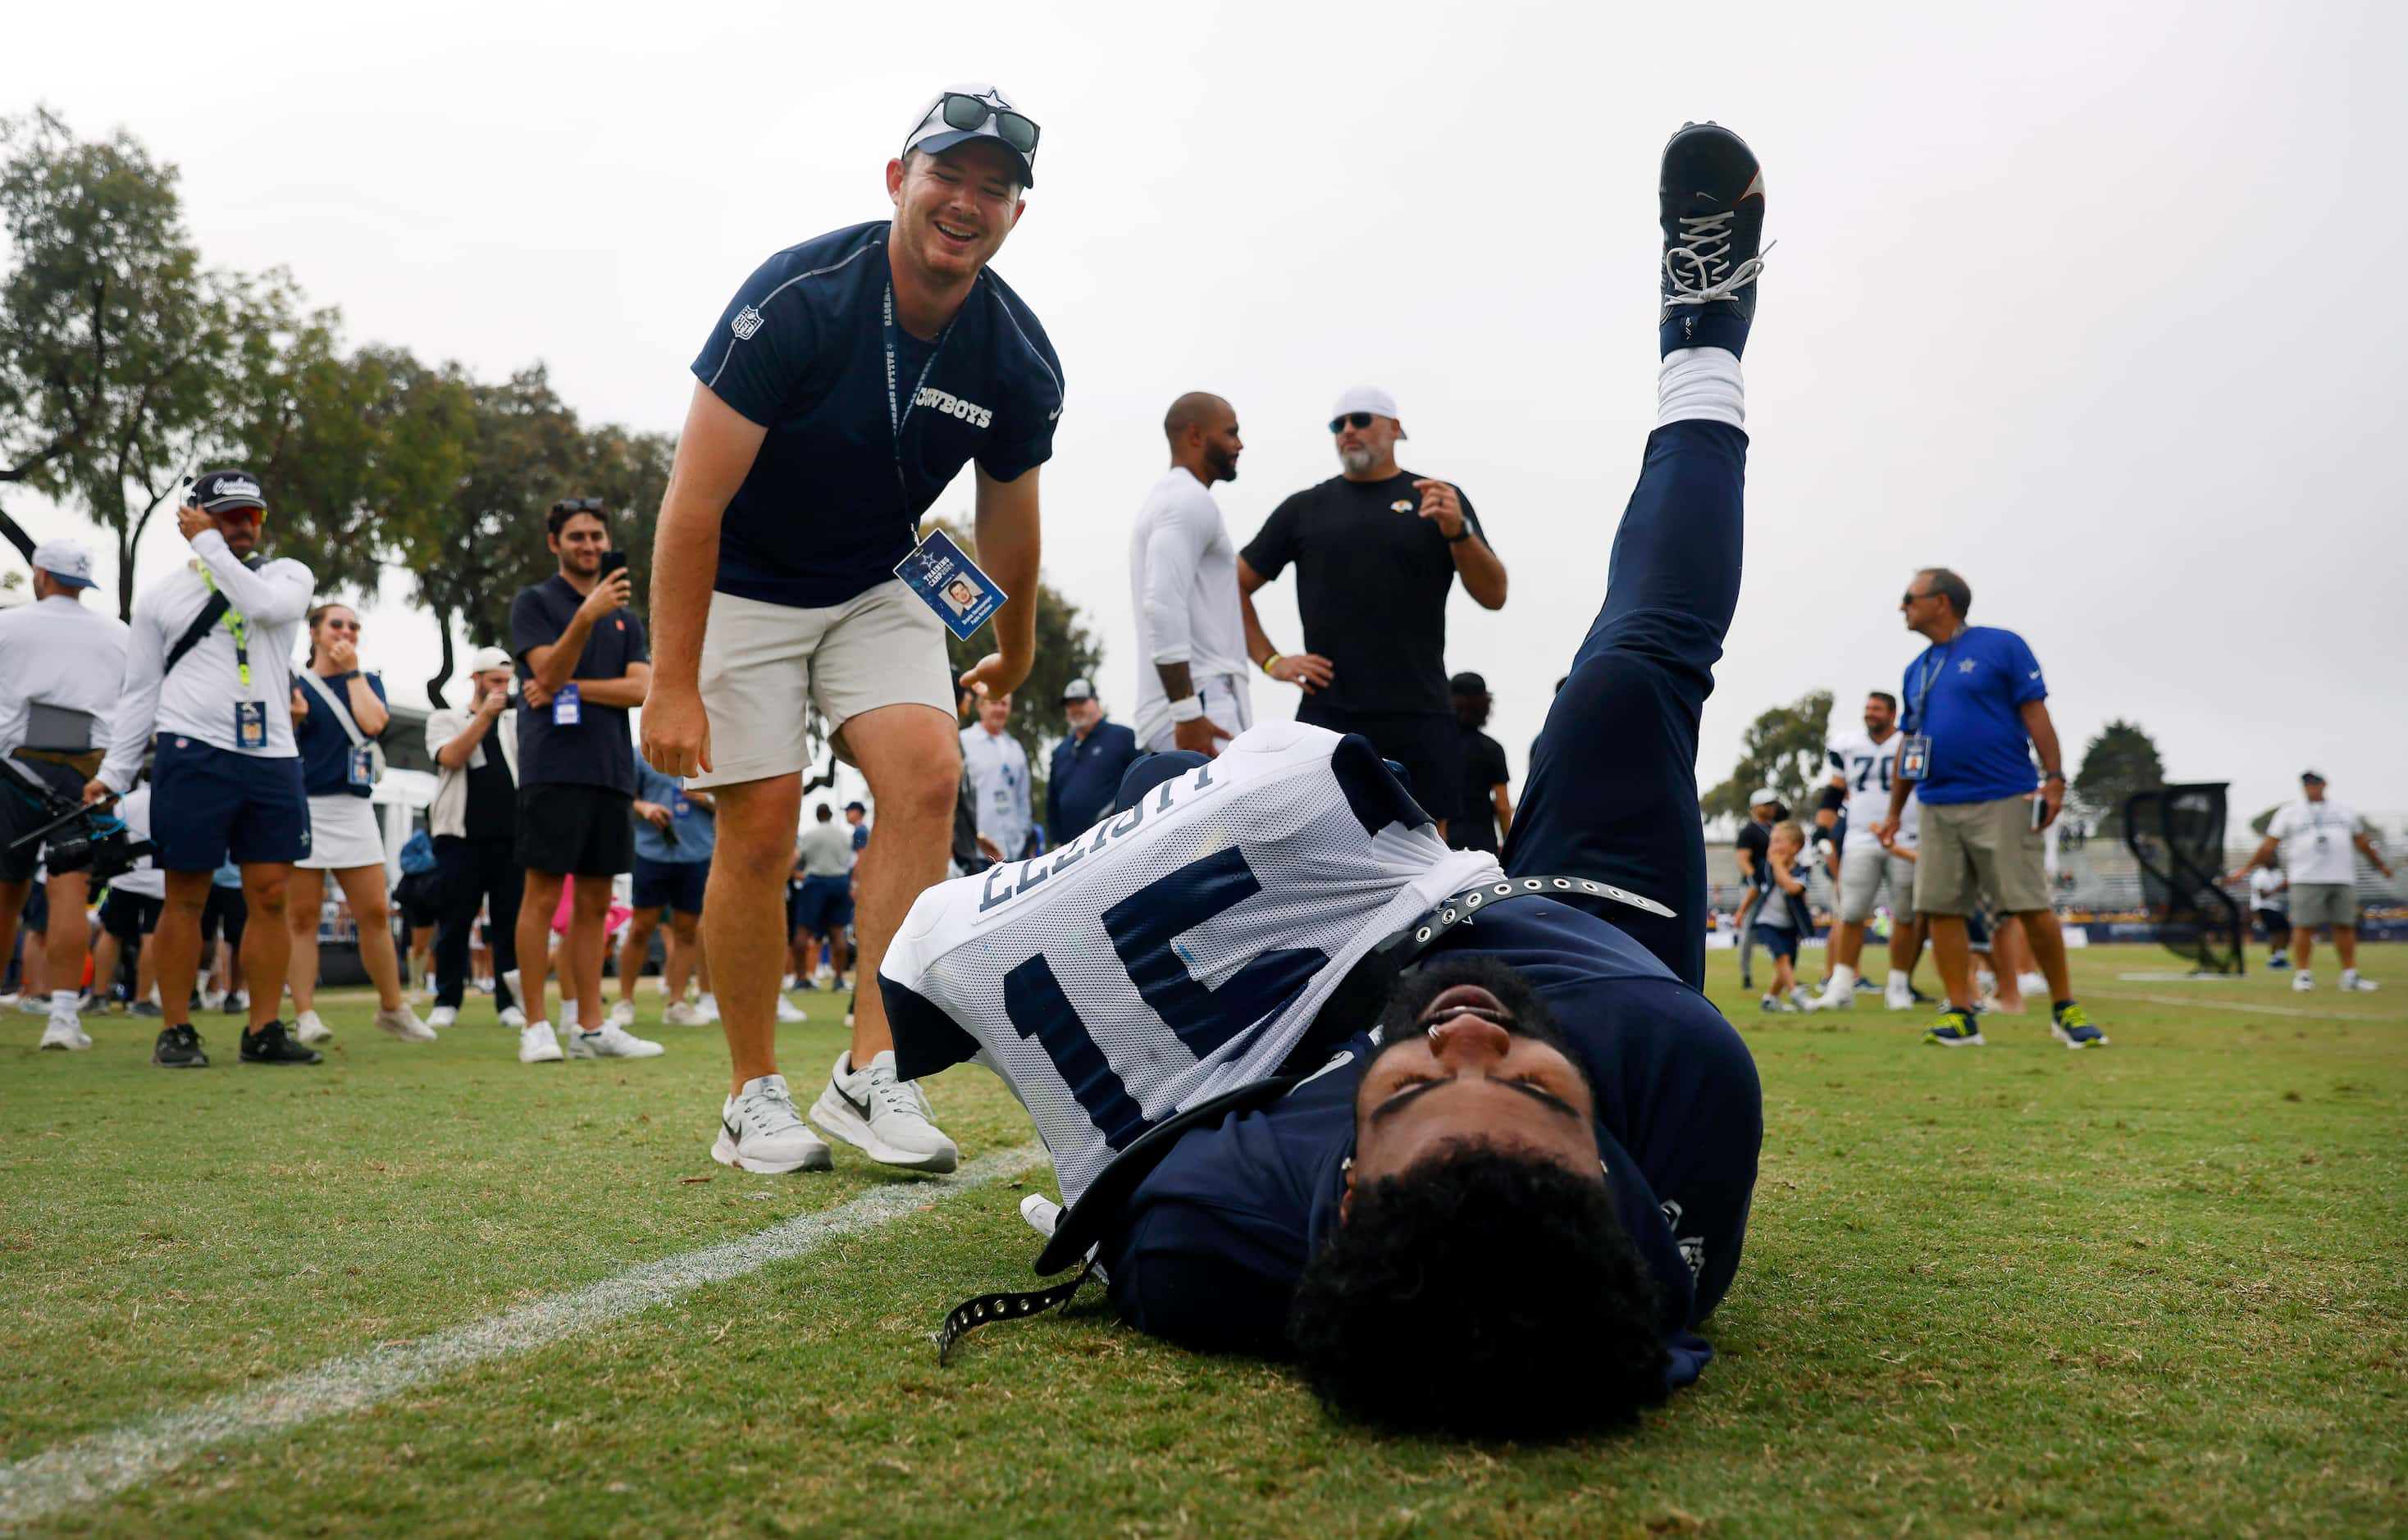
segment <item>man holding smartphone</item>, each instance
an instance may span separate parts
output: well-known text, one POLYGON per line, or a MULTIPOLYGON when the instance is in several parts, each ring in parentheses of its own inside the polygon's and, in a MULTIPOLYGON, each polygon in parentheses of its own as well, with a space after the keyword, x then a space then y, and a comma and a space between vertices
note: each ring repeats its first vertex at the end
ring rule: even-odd
POLYGON ((1969 626, 1971 586, 1948 568, 1916 572, 1900 603, 1905 624, 1930 644, 1904 674, 1905 716, 1886 813, 1871 833, 1885 847, 1898 834, 1909 795, 1921 806, 1913 906, 1925 919, 1949 1002, 1925 1038, 1942 1046, 1981 1046, 1985 1041, 1975 1022, 1971 943, 1965 918, 1990 893, 2000 917, 2017 916, 2052 991, 2052 1034, 2069 1049, 2106 1046, 2107 1040, 2072 996, 2063 938, 2050 898, 2043 832, 2061 811, 2066 784, 2042 668, 2023 637, 2002 628, 1969 626), (2036 787, 2031 754, 2042 766, 2036 787))
POLYGON ((661 1045, 636 1037, 608 1021, 600 979, 613 878, 633 866, 632 808, 637 786, 628 711, 642 703, 652 675, 644 626, 626 606, 631 589, 623 553, 611 550, 607 506, 599 497, 555 502, 547 517, 548 543, 560 563, 555 576, 515 595, 509 625, 520 689, 516 848, 526 877, 515 937, 528 1022, 521 1032, 521 1062, 558 1062, 564 1055, 547 1014, 551 924, 567 877, 575 876, 570 922, 560 951, 565 1034, 569 1057, 648 1057, 662 1053, 661 1045))

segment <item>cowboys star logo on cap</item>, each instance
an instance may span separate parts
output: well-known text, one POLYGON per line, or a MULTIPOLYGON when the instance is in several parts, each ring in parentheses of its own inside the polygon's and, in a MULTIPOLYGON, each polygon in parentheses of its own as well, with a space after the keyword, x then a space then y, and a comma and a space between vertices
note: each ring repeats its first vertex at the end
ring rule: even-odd
POLYGON ((193 505, 211 513, 245 508, 266 510, 263 490, 258 479, 247 471, 236 469, 205 472, 194 478, 193 484, 193 505))
POLYGON ((1033 162, 1041 130, 1001 88, 989 83, 961 84, 939 93, 927 104, 908 136, 902 152, 907 156, 916 149, 933 156, 975 138, 994 143, 1013 160, 1023 188, 1034 188, 1033 162))

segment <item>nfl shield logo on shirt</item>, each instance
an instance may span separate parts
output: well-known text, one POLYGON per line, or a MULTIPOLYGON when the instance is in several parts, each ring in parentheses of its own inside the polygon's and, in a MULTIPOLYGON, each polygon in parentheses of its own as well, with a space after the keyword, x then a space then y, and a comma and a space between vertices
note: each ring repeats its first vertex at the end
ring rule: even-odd
POLYGON ((756 309, 748 305, 740 309, 730 324, 736 338, 748 339, 756 333, 762 324, 764 318, 756 309))

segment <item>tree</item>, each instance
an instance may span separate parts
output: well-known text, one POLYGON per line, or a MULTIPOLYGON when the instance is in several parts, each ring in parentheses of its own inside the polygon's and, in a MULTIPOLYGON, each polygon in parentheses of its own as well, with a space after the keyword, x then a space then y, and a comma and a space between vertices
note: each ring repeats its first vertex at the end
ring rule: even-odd
MULTIPOLYGON (((1072 677, 1094 677, 1103 658, 1100 644, 1080 621, 1078 608, 1040 575, 1036 598, 1034 663, 1029 677, 1014 693, 1014 711, 1008 728, 1027 751, 1032 768, 1032 806, 1041 812, 1045 805, 1045 781, 1051 749, 1068 729, 1059 708, 1064 688, 1072 677)), ((996 647, 991 621, 965 642, 947 634, 949 662, 956 679, 996 647)), ((927 520, 926 523, 944 530, 975 561, 974 541, 965 527, 969 520, 927 520)))
POLYGON ((2088 824, 2099 834, 2111 839, 2121 835, 2124 806, 2131 794, 2165 785, 2162 762, 2153 739, 2139 724, 2119 720, 2111 721, 2088 742, 2071 791, 2088 824))
POLYGON ((1828 691, 1813 691, 1790 705, 1772 707, 1758 716, 1743 734, 1742 754, 1730 777, 1700 797, 1700 812, 1708 819, 1727 817, 1743 820, 1749 816, 1748 795, 1759 787, 1770 786, 1794 809, 1806 806, 1809 790, 1826 779, 1828 719, 1834 696, 1828 691))
MULTIPOLYGON (((218 378, 234 347, 233 314, 239 286, 203 269, 181 224, 174 167, 157 162, 122 130, 105 142, 79 142, 57 114, 41 109, 0 125, 0 207, 16 264, 0 283, 0 483, 21 483, 59 500, 76 502, 117 536, 122 609, 130 610, 134 547, 149 519, 189 468, 218 404, 218 378)), ((0 513, 0 533, 30 555, 32 541, 22 528, 0 513)))

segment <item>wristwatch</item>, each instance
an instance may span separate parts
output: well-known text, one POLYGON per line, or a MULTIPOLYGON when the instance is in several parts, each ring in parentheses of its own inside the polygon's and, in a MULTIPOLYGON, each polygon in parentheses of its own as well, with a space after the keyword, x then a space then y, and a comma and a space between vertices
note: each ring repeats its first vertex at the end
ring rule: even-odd
POLYGON ((2045 770, 2042 777, 2042 780, 2055 780, 2062 782, 2067 779, 2062 770, 2045 770))
POLYGON ((1455 535, 1444 537, 1447 543, 1459 543, 1469 538, 1472 532, 1471 527, 1467 520, 1455 535))

